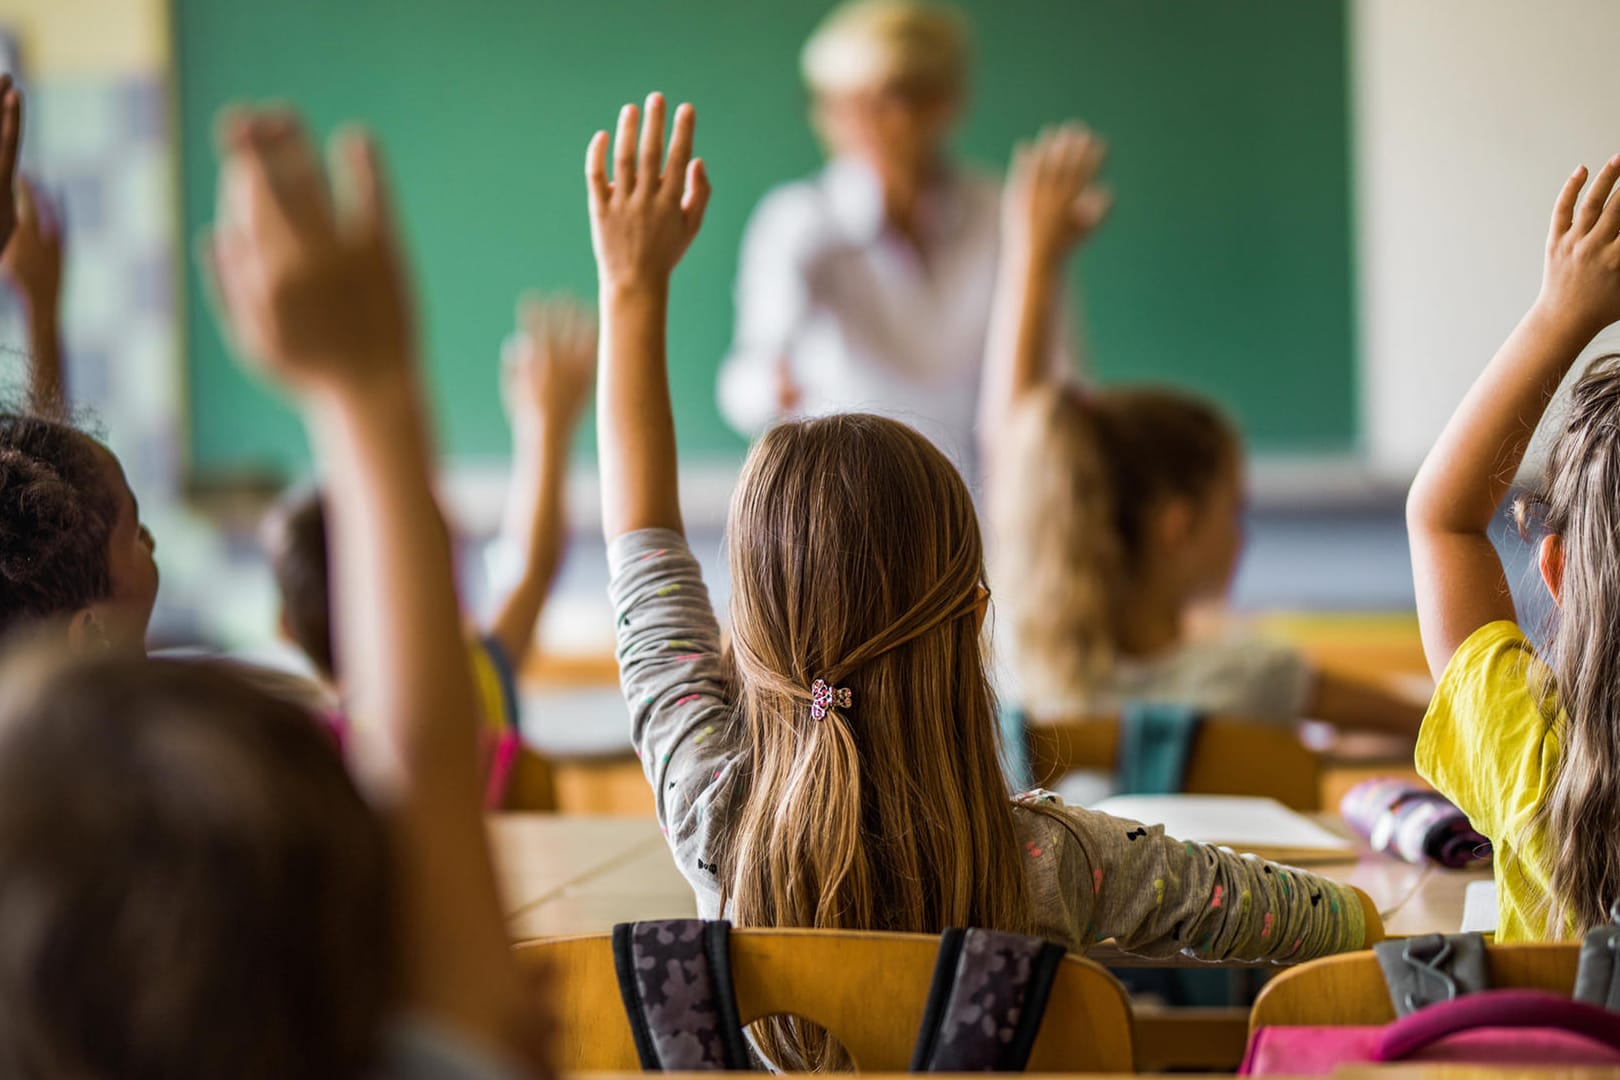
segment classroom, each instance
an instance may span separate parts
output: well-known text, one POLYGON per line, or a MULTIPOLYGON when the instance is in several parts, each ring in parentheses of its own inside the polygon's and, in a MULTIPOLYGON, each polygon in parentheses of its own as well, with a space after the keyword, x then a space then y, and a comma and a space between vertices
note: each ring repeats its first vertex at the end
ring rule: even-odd
POLYGON ((1620 12, 1609 0, 622 0, 0 0, 0 1077, 514 1077, 737 1070, 1309 1077, 1620 1075, 1620 275, 1620 101, 1607 86, 1620 12))

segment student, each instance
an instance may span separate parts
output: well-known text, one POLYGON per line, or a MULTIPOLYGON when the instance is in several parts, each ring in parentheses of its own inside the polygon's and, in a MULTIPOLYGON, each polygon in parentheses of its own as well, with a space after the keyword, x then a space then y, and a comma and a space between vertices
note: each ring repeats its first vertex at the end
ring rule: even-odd
POLYGON ((1069 125, 1016 152, 1007 191, 1001 268, 987 364, 986 443, 997 590, 1011 629, 1008 651, 1032 720, 1116 714, 1129 703, 1174 704, 1284 726, 1310 717, 1350 727, 1415 734, 1423 706, 1382 690, 1314 669, 1306 658, 1287 646, 1254 640, 1190 640, 1186 631, 1189 610, 1199 602, 1225 596, 1241 552, 1244 460, 1239 434, 1214 407, 1190 395, 1159 388, 1091 389, 1055 380, 1042 360, 1062 285, 1064 261, 1106 210, 1106 196, 1094 185, 1102 150, 1085 129, 1069 125))
MULTIPOLYGON (((698 230, 711 188, 703 164, 692 157, 694 113, 679 108, 665 160, 665 102, 656 94, 620 113, 608 180, 609 136, 600 131, 590 143, 586 169, 603 320, 598 425, 603 504, 623 688, 632 711, 632 728, 677 864, 695 890, 700 914, 752 925, 938 932, 949 925, 979 925, 1042 935, 1080 952, 1108 936, 1143 954, 1290 961, 1360 947, 1381 933, 1377 913, 1357 890, 1211 847, 1175 841, 1152 828, 1067 806, 1046 792, 1009 800, 998 766, 994 699, 979 648, 985 602, 978 523, 967 487, 942 453, 918 433, 894 420, 854 413, 779 424, 753 447, 733 497, 728 531, 732 586, 730 663, 699 570, 683 536, 665 349, 670 274, 698 230)), ((826 1047, 775 1022, 760 1045, 778 1063, 821 1064, 826 1047)))
MULTIPOLYGON (((486 629, 472 639, 469 650, 487 733, 486 805, 493 808, 555 809, 555 794, 545 761, 522 750, 515 675, 529 653, 538 618, 559 566, 564 542, 566 475, 571 439, 589 396, 595 370, 596 342, 594 319, 577 304, 564 298, 547 301, 532 296, 519 304, 518 329, 504 348, 503 396, 514 437, 514 465, 505 530, 509 542, 520 555, 521 572, 501 600, 486 629)), ((284 501, 266 521, 266 544, 281 600, 280 626, 284 634, 301 648, 331 692, 336 693, 339 680, 333 656, 326 517, 320 492, 306 491, 284 501)), ((342 735, 341 717, 333 712, 335 728, 342 735)))
POLYGON ((1602 328, 1620 319, 1620 197, 1612 196, 1620 167, 1618 154, 1600 169, 1583 200, 1584 165, 1568 178, 1554 205, 1539 296, 1459 406, 1425 460, 1408 497, 1407 518, 1423 644, 1438 686, 1419 738, 1416 760, 1421 773, 1466 813, 1475 827, 1494 842, 1500 941, 1570 938, 1609 920, 1610 907, 1620 901, 1620 695, 1615 613, 1620 610, 1620 543, 1615 514, 1620 502, 1620 368, 1612 356, 1599 362, 1578 383, 1537 494, 1521 504, 1521 529, 1535 516, 1547 530, 1540 547, 1540 574, 1558 610, 1545 643, 1537 650, 1520 630, 1500 559, 1487 533, 1551 397, 1584 348, 1602 328))
POLYGON ((63 274, 63 233, 60 210, 24 176, 16 179, 15 228, 0 257, 0 273, 9 283, 19 303, 29 329, 30 410, 40 415, 55 415, 63 409, 65 400, 59 327, 61 287, 63 274))
POLYGON ((31 412, 0 410, 0 638, 41 620, 53 620, 74 647, 142 652, 159 581, 150 534, 141 523, 138 506, 116 457, 104 446, 60 418, 64 412, 57 325, 61 272, 60 230, 44 199, 16 173, 23 122, 23 101, 10 76, 0 74, 0 270, 16 292, 30 327, 29 375, 31 412))
POLYGON ((306 716, 207 664, 153 661, 114 651, 15 657, 0 682, 0 918, 10 930, 0 942, 0 1071, 9 1076, 517 1077, 538 1025, 508 949, 479 804, 473 740, 462 718, 474 705, 451 578, 449 540, 432 495, 409 308, 376 155, 363 139, 337 145, 353 200, 335 211, 317 158, 295 122, 280 113, 239 112, 222 123, 221 214, 210 245, 227 321, 241 350, 298 399, 331 484, 340 658, 363 732, 365 802, 306 716))

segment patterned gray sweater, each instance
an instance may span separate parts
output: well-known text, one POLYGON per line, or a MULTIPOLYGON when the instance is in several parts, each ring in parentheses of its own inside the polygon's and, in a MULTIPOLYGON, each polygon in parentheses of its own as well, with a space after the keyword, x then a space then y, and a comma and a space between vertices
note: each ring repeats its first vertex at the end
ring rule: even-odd
MULTIPOLYGON (((1175 840, 1154 827, 1063 804, 1053 793, 1033 792, 1015 798, 1013 812, 1040 934, 1078 953, 1109 937, 1134 954, 1163 957, 1181 952, 1200 959, 1293 962, 1362 947, 1365 929, 1362 908, 1351 889, 1317 876, 1219 848, 1175 840), (1065 817, 1067 827, 1026 806, 1032 801, 1065 817)), ((697 563, 679 533, 646 529, 619 537, 609 546, 610 591, 617 619, 617 654, 636 749, 656 796, 658 817, 681 872, 693 886, 702 917, 720 918, 719 851, 742 791, 736 780, 745 750, 725 687, 718 625, 697 563)))

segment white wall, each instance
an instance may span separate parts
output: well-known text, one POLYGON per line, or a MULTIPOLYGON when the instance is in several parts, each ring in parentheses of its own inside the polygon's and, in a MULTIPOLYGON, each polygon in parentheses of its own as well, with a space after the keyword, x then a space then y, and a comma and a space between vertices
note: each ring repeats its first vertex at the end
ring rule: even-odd
POLYGON ((1393 478, 1409 478, 1460 396, 1536 295, 1551 201, 1577 163, 1595 167, 1620 148, 1620 2, 1608 0, 1351 0, 1350 21, 1363 431, 1370 465, 1393 478))

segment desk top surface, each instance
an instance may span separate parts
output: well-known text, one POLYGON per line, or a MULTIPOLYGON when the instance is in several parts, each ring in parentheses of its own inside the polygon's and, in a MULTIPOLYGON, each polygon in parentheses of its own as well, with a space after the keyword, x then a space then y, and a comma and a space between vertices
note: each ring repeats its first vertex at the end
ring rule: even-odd
MULTIPOLYGON (((656 822, 650 819, 567 816, 540 814, 503 814, 490 818, 491 837, 511 931, 518 938, 604 932, 620 921, 696 915, 692 892, 679 872, 656 822)), ((1462 871, 1414 865, 1362 848, 1354 859, 1310 866, 1311 871, 1360 887, 1375 901, 1391 936, 1455 932, 1460 928, 1466 888, 1470 882, 1490 879, 1490 870, 1462 871)), ((1100 948, 1090 955, 1100 960, 1107 955, 1100 948)))

